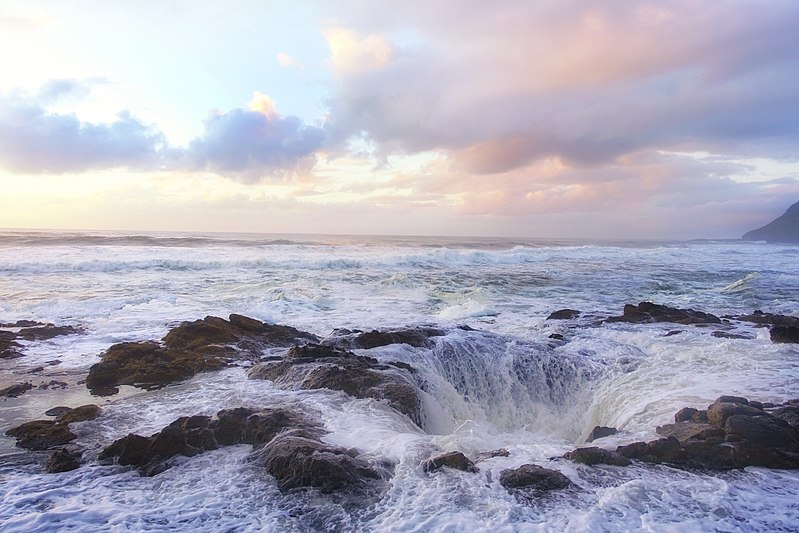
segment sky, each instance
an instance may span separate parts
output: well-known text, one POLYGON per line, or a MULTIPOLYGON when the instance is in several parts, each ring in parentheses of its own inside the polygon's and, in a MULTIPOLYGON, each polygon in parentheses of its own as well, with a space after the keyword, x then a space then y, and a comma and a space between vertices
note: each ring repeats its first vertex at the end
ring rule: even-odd
POLYGON ((0 0, 0 227, 157 231, 452 235, 570 238, 734 238, 773 219, 799 198, 799 2, 792 0, 660 0, 651 2, 622 0, 434 0, 398 2, 383 0, 176 0, 157 2, 114 0, 0 0))

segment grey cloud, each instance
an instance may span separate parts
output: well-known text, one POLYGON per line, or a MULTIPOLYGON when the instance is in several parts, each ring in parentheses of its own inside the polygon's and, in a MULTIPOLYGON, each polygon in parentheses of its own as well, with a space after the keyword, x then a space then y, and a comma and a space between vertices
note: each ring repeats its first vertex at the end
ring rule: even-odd
POLYGON ((324 139, 324 133, 321 128, 307 125, 295 116, 271 116, 255 111, 237 109, 223 114, 213 114, 206 120, 204 135, 191 142, 186 154, 191 167, 210 170, 246 182, 254 182, 265 177, 273 177, 281 174, 294 172, 312 167, 315 161, 314 153, 320 148, 324 139))
POLYGON ((370 16, 347 21, 363 34, 398 31, 411 26, 420 35, 418 48, 398 55, 381 70, 365 73, 341 73, 330 103, 329 146, 339 148, 348 135, 366 133, 384 154, 442 150, 461 160, 463 170, 484 173, 506 172, 545 157, 559 157, 571 165, 588 166, 609 163, 621 156, 643 150, 709 151, 746 157, 798 158, 794 148, 799 142, 799 39, 795 30, 799 4, 787 1, 763 2, 741 0, 720 4, 675 0, 653 4, 653 8, 671 10, 668 20, 625 41, 634 28, 636 10, 627 2, 614 1, 589 5, 583 2, 550 2, 470 3, 468 8, 453 0, 440 0, 421 10, 392 5, 391 10, 368 10, 370 16), (568 50, 559 50, 581 37, 571 33, 583 19, 597 13, 610 28, 606 41, 597 42, 597 57, 566 72, 565 77, 575 76, 578 82, 562 86, 531 88, 528 73, 544 62, 554 72, 569 61, 568 50), (510 141, 516 145, 501 150, 496 145, 510 141))
POLYGON ((139 169, 208 170, 229 178, 249 183, 311 168, 315 162, 314 153, 322 144, 324 133, 320 128, 307 125, 295 117, 285 117, 275 114, 268 116, 255 111, 236 109, 229 112, 212 114, 206 122, 204 134, 191 142, 188 148, 169 146, 163 134, 156 126, 144 123, 126 111, 120 112, 114 121, 107 123, 94 123, 83 121, 75 115, 50 111, 49 107, 65 100, 78 100, 86 96, 94 85, 107 82, 101 79, 86 80, 52 80, 33 94, 16 92, 0 97, 0 167, 23 173, 65 173, 118 168, 139 169))
POLYGON ((0 104, 0 165, 15 172, 32 173, 63 173, 123 167, 145 167, 154 165, 158 159, 158 149, 163 143, 163 136, 159 131, 143 123, 125 111, 118 114, 116 120, 110 123, 99 124, 83 122, 76 115, 52 113, 36 103, 5 105, 0 104))

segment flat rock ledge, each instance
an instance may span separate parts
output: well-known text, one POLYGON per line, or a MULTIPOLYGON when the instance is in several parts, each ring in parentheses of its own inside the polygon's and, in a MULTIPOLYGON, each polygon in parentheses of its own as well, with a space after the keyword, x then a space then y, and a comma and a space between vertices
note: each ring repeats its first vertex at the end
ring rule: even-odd
POLYGON ((624 466, 624 459, 660 464, 666 464, 680 468, 712 470, 728 470, 755 466, 779 469, 799 469, 799 400, 793 400, 780 405, 766 404, 734 396, 721 396, 705 410, 682 408, 675 416, 675 423, 659 426, 655 431, 664 438, 649 442, 637 442, 619 447, 614 451, 591 448, 581 448, 568 453, 564 457, 568 459, 590 465, 605 464, 624 466))
POLYGON ((327 389, 342 391, 356 398, 371 398, 386 401, 388 405, 405 415, 419 427, 423 427, 424 419, 419 388, 416 384, 413 367, 404 363, 382 363, 374 358, 356 355, 352 352, 333 347, 316 344, 291 347, 282 358, 259 363, 248 371, 249 378, 270 380, 281 388, 306 390, 327 389))
POLYGON ((132 434, 117 440, 103 450, 99 460, 115 459, 119 464, 134 466, 145 476, 154 476, 171 467, 175 456, 190 457, 225 446, 250 443, 254 448, 248 460, 264 467, 266 471, 276 479, 279 488, 284 491, 303 488, 315 488, 324 493, 348 489, 362 488, 371 481, 383 479, 383 473, 359 456, 358 452, 323 443, 320 439, 324 434, 319 423, 298 412, 283 408, 270 408, 258 409, 241 407, 219 411, 215 417, 203 416, 181 417, 157 433, 148 437, 132 434))
POLYGON ((721 319, 715 315, 691 309, 684 309, 674 308, 645 301, 641 302, 637 305, 629 304, 625 305, 623 311, 623 315, 606 319, 605 322, 611 323, 615 322, 636 323, 651 323, 664 322, 691 325, 721 324, 721 319))
POLYGON ((187 379, 201 372, 217 370, 239 361, 259 362, 265 349, 286 347, 301 343, 319 341, 316 336, 289 326, 267 324, 255 319, 231 313, 228 320, 211 316, 191 322, 185 322, 174 328, 159 342, 151 341, 119 343, 109 348, 101 357, 101 361, 90 368, 86 383, 87 389, 114 392, 113 388, 119 385, 132 385, 144 388, 156 388, 170 383, 187 379))

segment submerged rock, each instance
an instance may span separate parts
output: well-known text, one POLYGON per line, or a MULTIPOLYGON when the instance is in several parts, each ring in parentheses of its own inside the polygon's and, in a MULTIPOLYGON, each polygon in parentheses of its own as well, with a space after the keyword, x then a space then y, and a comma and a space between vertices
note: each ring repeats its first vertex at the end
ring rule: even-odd
POLYGON ((714 315, 691 309, 682 309, 674 308, 649 302, 640 302, 638 306, 630 304, 625 305, 622 316, 608 318, 605 322, 648 323, 664 322, 677 323, 686 325, 695 324, 721 324, 721 319, 714 315))
POLYGON ((452 451, 435 457, 423 462, 421 466, 425 472, 432 472, 440 469, 446 467, 473 473, 479 472, 479 470, 470 459, 468 459, 462 452, 452 451))
POLYGON ((112 389, 119 385, 131 385, 147 388, 156 387, 189 378, 197 373, 220 369, 235 361, 259 361, 264 349, 290 346, 299 342, 318 341, 316 336, 288 326, 266 324, 255 319, 233 314, 229 320, 211 316, 191 322, 185 322, 171 330, 160 343, 150 341, 120 343, 109 348, 102 357, 100 362, 91 367, 85 385, 91 389, 112 389))
POLYGON ((381 363, 370 357, 358 356, 351 352, 328 346, 314 344, 292 347, 281 359, 259 363, 248 371, 248 377, 255 379, 267 379, 282 387, 311 390, 324 388, 342 391, 357 398, 372 398, 385 401, 393 408, 409 417, 412 421, 421 427, 423 422, 423 416, 419 392, 409 365, 402 363, 381 363))
POLYGON ((84 332, 82 329, 71 326, 56 326, 52 324, 45 324, 21 329, 18 333, 18 338, 26 340, 47 340, 59 336, 76 334, 80 334, 84 332))
POLYGON ((556 470, 548 469, 537 465, 525 464, 515 469, 511 469, 503 470, 500 474, 499 481, 501 485, 507 489, 523 489, 530 488, 542 492, 567 488, 572 485, 568 477, 556 470))
POLYGON ((16 337, 16 334, 12 332, 0 330, 0 359, 12 359, 21 357, 24 355, 17 349, 22 347, 21 345, 15 341, 16 337))
POLYGON ((23 394, 29 390, 33 388, 32 384, 28 382, 22 382, 24 383, 19 383, 0 389, 0 397, 11 398, 15 398, 23 394))

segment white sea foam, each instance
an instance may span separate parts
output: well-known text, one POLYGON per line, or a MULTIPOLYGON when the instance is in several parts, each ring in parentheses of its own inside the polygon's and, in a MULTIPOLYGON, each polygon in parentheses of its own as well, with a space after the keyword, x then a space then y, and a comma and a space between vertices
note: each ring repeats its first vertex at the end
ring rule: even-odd
POLYGON ((413 364, 425 385, 426 432, 376 399, 355 399, 336 391, 281 391, 267 381, 247 380, 243 369, 231 368, 149 393, 125 387, 120 395, 102 400, 103 414, 97 420, 74 425, 79 443, 87 448, 88 464, 71 473, 45 475, 34 465, 0 465, 3 530, 126 531, 134 530, 273 531, 345 530, 364 531, 679 531, 795 530, 799 520, 799 477, 794 473, 756 469, 712 476, 653 466, 587 468, 553 459, 583 442, 593 425, 616 426, 621 433, 601 441, 608 446, 654 436, 653 428, 668 421, 683 406, 704 407, 722 393, 780 402, 796 396, 799 356, 795 346, 771 344, 767 330, 744 324, 734 326, 752 339, 718 339, 709 330, 690 326, 609 324, 593 328, 595 317, 620 314, 623 304, 647 300, 721 314, 748 313, 755 309, 795 315, 799 310, 798 248, 748 243, 629 243, 603 244, 430 239, 271 236, 30 234, 0 233, 0 321, 30 319, 82 326, 86 333, 24 344, 24 359, 0 361, 0 376, 9 381, 27 379, 27 370, 59 359, 34 379, 69 379, 69 396, 35 389, 0 406, 0 415, 11 421, 40 417, 50 403, 91 401, 76 382, 107 347, 121 341, 160 338, 179 321, 235 312, 325 335, 338 326, 366 329, 432 323, 448 331, 429 351, 399 344, 362 352, 376 358, 413 364), (291 405, 325 421, 327 441, 397 465, 382 497, 359 511, 337 500, 309 493, 282 495, 271 478, 246 460, 249 446, 227 448, 192 458, 151 479, 122 468, 98 465, 94 460, 102 447, 127 433, 152 434, 179 417, 239 406, 291 405), (519 500, 498 485, 499 471, 532 462, 563 471, 580 489, 534 501, 519 500), (460 450, 470 454, 503 447, 512 455, 479 462, 481 473, 424 474, 418 463, 441 451, 460 450), (577 322, 544 320, 559 307, 585 311, 577 322), (563 334, 565 341, 549 339, 551 333, 563 334))

